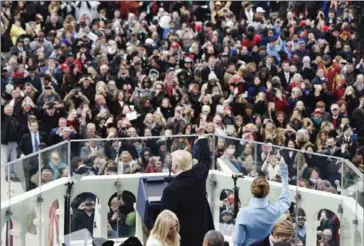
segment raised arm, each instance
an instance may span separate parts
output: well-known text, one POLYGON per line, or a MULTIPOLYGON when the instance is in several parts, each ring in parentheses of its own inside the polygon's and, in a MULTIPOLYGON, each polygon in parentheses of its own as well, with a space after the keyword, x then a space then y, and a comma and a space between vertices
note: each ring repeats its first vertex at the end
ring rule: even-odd
POLYGON ((205 179, 206 179, 212 162, 211 154, 209 146, 208 139, 205 137, 203 135, 205 128, 200 126, 197 130, 199 137, 196 141, 193 147, 192 153, 193 155, 193 159, 197 159, 198 163, 191 168, 193 169, 198 178, 205 179))
POLYGON ((285 162, 283 157, 281 157, 279 163, 279 168, 280 166, 279 173, 280 177, 281 175, 282 181, 282 192, 277 202, 272 205, 273 210, 274 209, 277 219, 290 207, 291 203, 290 197, 289 194, 288 173, 288 167, 285 162))

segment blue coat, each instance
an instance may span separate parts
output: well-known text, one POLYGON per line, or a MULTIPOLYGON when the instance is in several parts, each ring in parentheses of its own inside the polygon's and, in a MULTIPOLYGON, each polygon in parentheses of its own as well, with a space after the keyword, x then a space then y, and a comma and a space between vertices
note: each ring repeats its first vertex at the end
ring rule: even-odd
POLYGON ((270 203, 267 198, 251 198, 248 207, 241 208, 237 216, 234 236, 233 240, 234 246, 248 246, 255 242, 266 238, 272 231, 272 229, 278 218, 283 215, 285 211, 289 209, 291 203, 289 195, 288 174, 288 166, 282 162, 280 164, 280 175, 282 178, 282 193, 277 202, 273 204, 270 203))

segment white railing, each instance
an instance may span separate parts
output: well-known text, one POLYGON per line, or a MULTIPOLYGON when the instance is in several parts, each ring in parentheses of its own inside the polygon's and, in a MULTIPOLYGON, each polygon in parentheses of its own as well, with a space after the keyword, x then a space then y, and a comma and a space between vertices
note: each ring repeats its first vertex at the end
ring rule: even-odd
MULTIPOLYGON (((11 218, 14 226, 10 233, 13 238, 14 245, 18 246, 33 245, 49 245, 49 211, 53 202, 58 199, 60 206, 58 212, 60 222, 59 227, 60 242, 63 242, 63 220, 64 222, 63 205, 64 197, 66 190, 65 186, 69 181, 68 177, 60 179, 12 199, 11 204, 7 201, 1 203, 1 231, 4 232, 5 222, 11 218), (26 231, 30 224, 34 224, 37 228, 37 235, 32 235, 26 231), (29 221, 29 216, 34 212, 33 221, 29 221), (6 214, 10 211, 11 215, 6 214)), ((355 199, 318 191, 290 186, 290 191, 291 199, 298 206, 304 209, 306 213, 306 245, 315 245, 316 239, 316 229, 318 225, 317 217, 320 210, 325 209, 335 212, 339 217, 341 222, 340 239, 340 245, 349 245, 358 246, 363 244, 363 209, 357 206, 355 199), (300 197, 299 201, 296 197, 300 197)), ((75 185, 71 196, 75 196, 84 192, 91 192, 97 196, 100 202, 98 207, 95 212, 100 215, 93 236, 107 238, 107 214, 109 210, 107 203, 109 199, 117 190, 114 182, 119 182, 122 189, 137 194, 139 178, 155 176, 161 176, 161 174, 134 174, 132 175, 98 176, 84 177, 75 185)), ((219 171, 211 170, 206 184, 217 184, 215 185, 207 185, 210 203, 213 212, 215 225, 219 224, 221 202, 218 199, 222 190, 233 186, 233 182, 230 175, 219 171)), ((237 184, 240 188, 239 195, 243 207, 247 205, 251 196, 250 189, 252 178, 247 177, 243 179, 239 179, 237 184)), ((281 187, 280 183, 270 182, 271 187, 268 199, 273 202, 278 198, 281 192, 281 187)), ((136 236, 142 240, 142 231, 140 217, 137 216, 136 236)), ((2 234, 2 246, 6 240, 2 234)))

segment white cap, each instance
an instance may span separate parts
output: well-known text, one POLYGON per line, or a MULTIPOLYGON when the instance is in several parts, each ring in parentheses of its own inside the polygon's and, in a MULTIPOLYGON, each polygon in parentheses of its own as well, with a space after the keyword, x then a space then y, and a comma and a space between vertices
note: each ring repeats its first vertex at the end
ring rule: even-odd
POLYGON ((201 110, 203 111, 201 112, 208 112, 206 111, 211 112, 211 107, 208 105, 203 105, 201 110))
POLYGON ((213 72, 211 72, 208 77, 209 82, 211 80, 218 80, 218 79, 215 73, 213 72))
POLYGON ((147 38, 145 41, 145 45, 154 45, 154 40, 150 38, 147 38))
POLYGON ((5 88, 5 90, 7 94, 11 94, 14 89, 14 86, 11 84, 7 84, 5 88))
POLYGON ((116 53, 117 49, 116 47, 108 46, 107 49, 108 54, 113 55, 116 53))
POLYGON ((310 63, 311 61, 310 57, 308 56, 304 56, 303 59, 303 63, 310 63))
POLYGON ((265 10, 261 7, 257 7, 256 12, 259 13, 265 13, 265 10))
POLYGON ((185 57, 184 60, 186 63, 191 63, 194 61, 189 57, 185 57))

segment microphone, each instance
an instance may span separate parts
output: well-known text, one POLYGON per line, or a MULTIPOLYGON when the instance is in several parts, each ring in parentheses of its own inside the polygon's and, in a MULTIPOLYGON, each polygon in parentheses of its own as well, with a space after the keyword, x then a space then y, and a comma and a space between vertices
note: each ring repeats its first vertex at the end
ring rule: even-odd
POLYGON ((171 173, 172 175, 172 163, 171 156, 168 154, 166 157, 167 160, 168 157, 168 160, 169 161, 165 160, 169 170, 168 179, 167 177, 167 181, 169 184, 172 180, 171 173))
POLYGON ((233 179, 244 178, 244 175, 241 173, 237 173, 239 174, 232 174, 232 177, 233 179))

